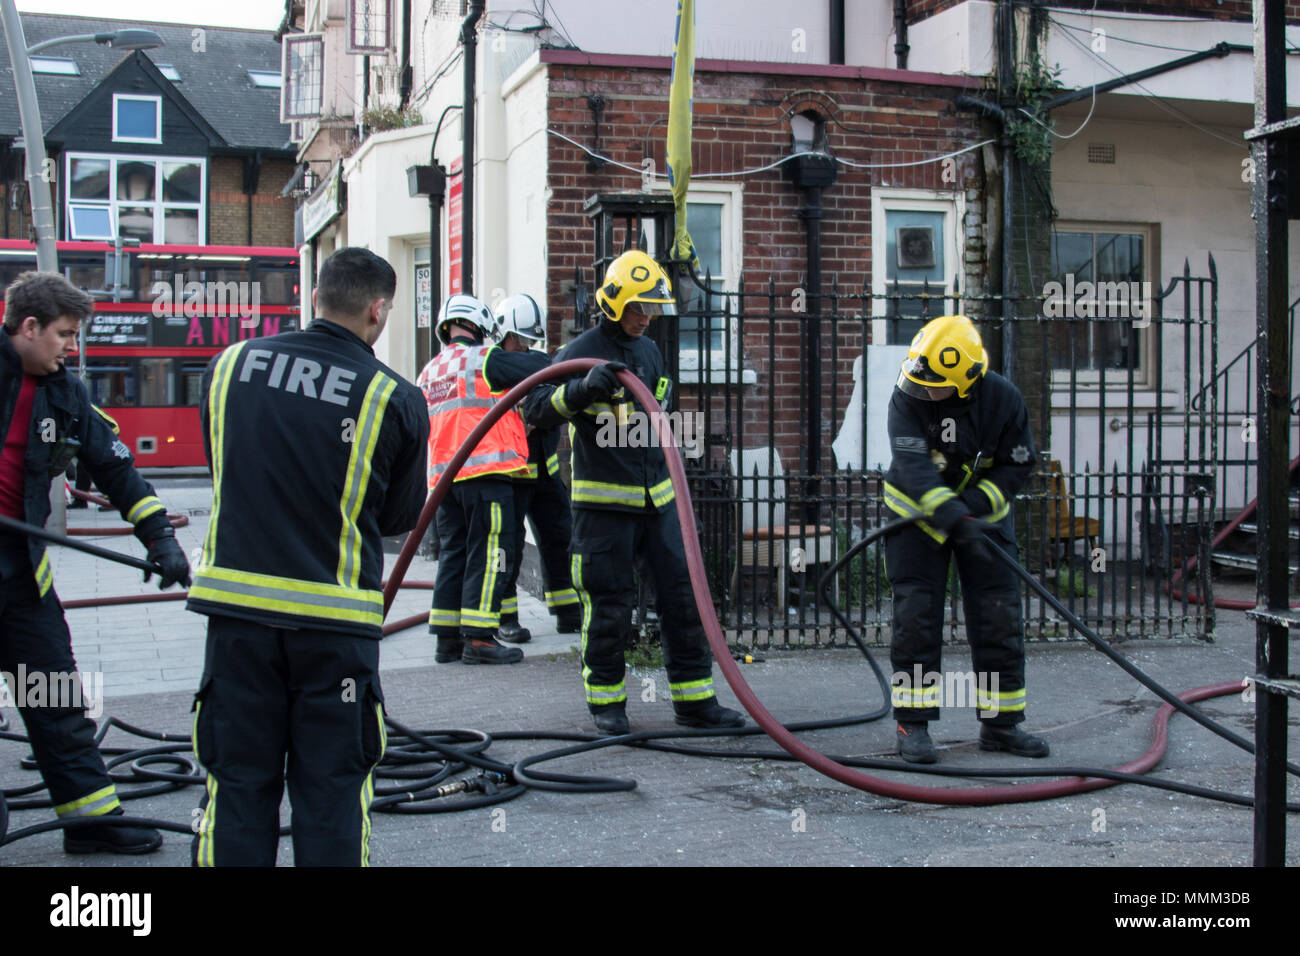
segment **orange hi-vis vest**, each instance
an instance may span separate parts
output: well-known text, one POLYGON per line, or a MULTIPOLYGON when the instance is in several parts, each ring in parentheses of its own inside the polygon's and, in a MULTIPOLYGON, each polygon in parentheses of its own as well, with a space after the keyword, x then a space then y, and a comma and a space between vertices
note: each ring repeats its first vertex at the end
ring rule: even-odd
MULTIPOLYGON (((428 487, 432 489, 460 447, 504 392, 491 390, 483 370, 492 347, 453 341, 430 361, 420 374, 417 384, 424 394, 428 408, 430 427, 428 466, 428 487)), ((492 474, 512 475, 527 472, 528 448, 524 425, 518 412, 513 409, 496 422, 475 448, 454 479, 460 481, 492 474)))

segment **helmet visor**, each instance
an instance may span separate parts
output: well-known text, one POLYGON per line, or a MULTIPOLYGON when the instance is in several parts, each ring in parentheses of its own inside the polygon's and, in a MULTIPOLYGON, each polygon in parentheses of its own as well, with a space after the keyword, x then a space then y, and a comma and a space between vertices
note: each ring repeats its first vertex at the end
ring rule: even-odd
POLYGON ((940 402, 956 396, 957 390, 955 386, 942 384, 928 385, 923 385, 911 380, 905 372, 900 374, 897 385, 900 390, 910 396, 925 401, 940 402))

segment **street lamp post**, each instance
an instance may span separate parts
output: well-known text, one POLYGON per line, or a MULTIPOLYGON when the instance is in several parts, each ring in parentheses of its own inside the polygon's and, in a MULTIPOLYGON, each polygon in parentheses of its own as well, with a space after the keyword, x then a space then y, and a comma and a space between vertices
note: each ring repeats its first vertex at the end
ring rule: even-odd
MULTIPOLYGON (((65 43, 91 41, 116 48, 132 50, 153 48, 163 45, 161 38, 152 31, 134 29, 54 38, 27 48, 23 27, 13 0, 0 0, 0 18, 3 22, 14 78, 26 159, 26 176, 36 242, 37 270, 44 272, 58 272, 56 237, 48 161, 44 146, 43 131, 29 55, 34 52, 65 43)), ((55 481, 50 490, 51 512, 49 523, 52 531, 66 533, 66 513, 63 484, 55 481)))

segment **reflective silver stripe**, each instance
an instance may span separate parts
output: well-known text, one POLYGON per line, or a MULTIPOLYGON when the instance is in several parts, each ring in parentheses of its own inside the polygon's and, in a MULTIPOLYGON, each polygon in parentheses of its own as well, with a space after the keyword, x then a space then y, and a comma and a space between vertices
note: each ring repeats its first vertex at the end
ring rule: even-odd
MULTIPOLYGON (((484 464, 502 463, 514 460, 520 457, 515 451, 503 451, 502 452, 488 453, 470 456, 462 466, 462 470, 484 464)), ((432 467, 431 471, 435 479, 448 469, 446 464, 440 464, 432 467)))
POLYGON ((496 403, 491 399, 467 398, 456 398, 444 401, 432 407, 431 412, 435 414, 467 408, 492 408, 496 403))
POLYGON ((891 484, 886 481, 883 485, 884 501, 887 507, 904 517, 912 517, 919 516, 923 513, 918 505, 909 497, 904 494, 891 484))
POLYGON ((81 817, 102 815, 106 813, 120 805, 114 786, 111 785, 79 799, 55 807, 57 817, 81 817))
POLYGON ((588 702, 597 704, 619 702, 626 700, 626 683, 618 685, 587 685, 586 691, 588 702))
MULTIPOLYGON (((246 581, 227 580, 216 575, 220 569, 210 568, 197 574, 193 590, 209 590, 221 592, 225 595, 240 596, 290 604, 309 605, 323 609, 335 609, 379 616, 382 609, 382 593, 377 591, 364 591, 360 594, 373 594, 373 598, 349 597, 254 583, 246 581)), ((287 609, 284 613, 302 613, 287 609)), ((305 587, 312 587, 311 582, 304 582, 305 587)))

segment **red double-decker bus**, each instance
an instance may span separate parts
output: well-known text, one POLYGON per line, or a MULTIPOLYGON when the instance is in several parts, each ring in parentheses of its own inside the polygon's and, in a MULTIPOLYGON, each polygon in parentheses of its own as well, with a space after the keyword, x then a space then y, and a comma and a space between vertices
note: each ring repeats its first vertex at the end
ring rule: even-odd
MULTIPOLYGON (((70 357, 68 367, 81 372, 94 402, 118 421, 121 435, 141 466, 202 466, 205 462, 198 412, 201 376, 211 357, 233 342, 299 329, 299 260, 296 248, 267 247, 152 245, 115 246, 104 242, 58 242, 59 270, 70 282, 96 296, 93 319, 82 326, 80 362, 70 357)), ((35 247, 27 242, 0 239, 0 289, 21 273, 36 268, 35 247)))

